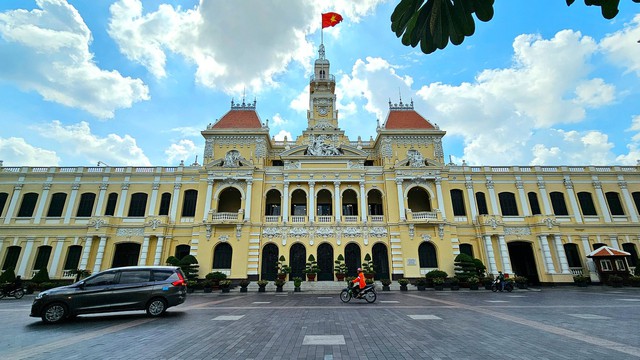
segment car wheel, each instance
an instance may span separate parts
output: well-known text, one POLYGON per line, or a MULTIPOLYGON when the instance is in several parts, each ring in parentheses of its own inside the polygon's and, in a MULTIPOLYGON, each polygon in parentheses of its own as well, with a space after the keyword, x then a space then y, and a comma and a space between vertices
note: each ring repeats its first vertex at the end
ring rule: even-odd
POLYGON ((159 298, 153 298, 147 305, 147 307, 146 311, 149 316, 156 317, 161 315, 165 312, 167 308, 166 303, 163 299, 159 298))
POLYGON ((59 322, 64 319, 67 315, 67 311, 66 306, 60 303, 53 303, 46 306, 43 310, 41 318, 46 323, 55 323, 59 322))

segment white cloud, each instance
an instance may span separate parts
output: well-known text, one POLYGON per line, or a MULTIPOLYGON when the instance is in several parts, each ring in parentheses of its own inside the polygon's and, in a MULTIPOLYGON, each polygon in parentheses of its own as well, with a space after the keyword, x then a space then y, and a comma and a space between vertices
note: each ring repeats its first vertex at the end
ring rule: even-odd
POLYGON ((640 14, 637 14, 631 22, 625 25, 623 30, 610 34, 601 41, 600 46, 610 59, 613 64, 618 64, 626 67, 628 71, 635 72, 640 78, 640 61, 638 40, 640 40, 640 14))
POLYGON ((0 138, 0 160, 3 160, 3 166, 58 166, 60 160, 55 151, 48 150, 36 147, 29 144, 22 138, 10 137, 12 138, 0 138))
POLYGON ((96 65, 90 52, 91 33, 76 9, 63 0, 36 0, 39 8, 31 11, 15 10, 0 13, 0 58, 2 62, 0 69, 0 79, 13 83, 25 91, 37 91, 44 99, 68 106, 82 109, 98 117, 105 118, 113 117, 116 109, 131 107, 136 102, 149 99, 148 88, 141 80, 122 76, 119 72, 103 70, 96 65))
MULTIPOLYGON (((282 126, 288 123, 288 121, 283 118, 282 117, 279 113, 278 113, 273 116, 272 121, 274 126, 282 126)), ((271 127, 271 124, 270 125, 271 127)))
POLYGON ((252 91, 259 92, 264 86, 275 86, 274 76, 285 71, 289 63, 296 62, 309 71, 314 53, 313 45, 305 37, 320 28, 319 14, 330 9, 341 13, 352 22, 357 22, 361 16, 371 13, 382 0, 359 1, 355 3, 336 0, 323 2, 311 1, 269 1, 242 0, 225 2, 201 1, 195 8, 186 10, 163 4, 155 11, 144 14, 140 0, 121 0, 110 6, 112 17, 109 24, 109 34, 118 44, 122 53, 132 60, 140 63, 157 77, 165 77, 167 52, 178 54, 196 65, 195 81, 207 87, 217 88, 230 93, 238 93, 248 86, 252 91))
POLYGON ((308 84, 301 93, 295 98, 291 101, 290 106, 291 109, 301 112, 305 112, 309 109, 310 103, 310 99, 309 95, 310 91, 310 87, 308 84))
POLYGON ((295 140, 291 134, 291 133, 285 130, 281 130, 278 134, 274 135, 274 139, 277 141, 284 141, 285 137, 287 138, 287 141, 292 142, 290 141, 295 141, 295 140))
POLYGON ((176 132, 180 134, 184 137, 197 137, 199 138, 201 134, 201 127, 189 126, 187 127, 179 127, 173 128, 169 131, 174 132, 176 132))
POLYGON ((559 129, 548 129, 535 136, 534 143, 536 139, 544 141, 544 143, 538 143, 532 146, 533 159, 529 165, 573 165, 577 164, 586 165, 610 165, 613 161, 613 143, 609 142, 608 135, 598 131, 589 131, 585 132, 571 131, 567 131, 559 129))
POLYGON ((638 132, 632 137, 632 141, 627 145, 628 153, 619 155, 616 159, 617 163, 625 165, 635 165, 640 164, 640 115, 635 115, 632 119, 631 125, 626 131, 633 131, 638 132))
POLYGON ((90 163, 95 163, 102 161, 113 166, 122 165, 130 165, 147 166, 151 165, 149 160, 144 154, 141 148, 138 147, 135 139, 128 135, 121 136, 114 134, 109 134, 105 137, 100 137, 91 133, 90 127, 88 123, 83 121, 76 124, 65 126, 59 121, 55 120, 50 123, 31 127, 31 129, 43 137, 50 139, 61 144, 59 152, 82 157, 90 163))
POLYGON ((185 164, 190 164, 195 161, 195 157, 196 157, 198 153, 198 149, 192 140, 182 139, 176 143, 172 144, 164 151, 167 156, 167 163, 175 163, 180 160, 184 160, 185 164))

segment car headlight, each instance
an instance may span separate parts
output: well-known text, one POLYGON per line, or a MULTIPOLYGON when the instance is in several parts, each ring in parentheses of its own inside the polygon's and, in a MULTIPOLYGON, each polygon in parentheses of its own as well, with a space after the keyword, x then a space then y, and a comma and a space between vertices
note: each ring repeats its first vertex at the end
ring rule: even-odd
POLYGON ((45 296, 47 296, 47 293, 45 292, 41 292, 37 294, 35 298, 36 299, 40 299, 44 297, 45 296))

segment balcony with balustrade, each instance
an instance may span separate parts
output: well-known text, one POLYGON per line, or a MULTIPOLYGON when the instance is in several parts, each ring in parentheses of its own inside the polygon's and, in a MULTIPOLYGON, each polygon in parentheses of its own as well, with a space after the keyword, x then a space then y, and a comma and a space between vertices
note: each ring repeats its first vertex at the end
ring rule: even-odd
POLYGON ((441 213, 438 211, 422 211, 414 212, 409 209, 406 209, 406 217, 408 222, 421 223, 431 223, 435 224, 442 223, 443 221, 441 213))

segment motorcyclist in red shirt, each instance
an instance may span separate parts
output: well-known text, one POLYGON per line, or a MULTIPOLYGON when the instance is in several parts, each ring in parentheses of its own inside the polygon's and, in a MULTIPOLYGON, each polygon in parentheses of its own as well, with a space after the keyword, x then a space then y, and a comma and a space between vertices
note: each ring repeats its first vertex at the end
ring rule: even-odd
POLYGON ((353 288, 354 296, 359 298, 360 296, 360 291, 366 286, 365 277, 362 268, 358 268, 357 270, 358 272, 358 276, 351 282, 358 285, 357 288, 355 285, 353 288))

